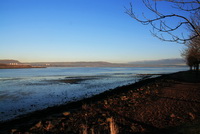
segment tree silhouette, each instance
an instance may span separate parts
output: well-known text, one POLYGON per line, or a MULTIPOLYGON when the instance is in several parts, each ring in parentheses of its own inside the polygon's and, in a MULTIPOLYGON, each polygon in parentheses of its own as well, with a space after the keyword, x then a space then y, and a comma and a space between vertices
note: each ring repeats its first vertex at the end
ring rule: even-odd
POLYGON ((134 12, 134 8, 131 2, 130 4, 130 8, 128 10, 126 7, 126 13, 131 17, 144 25, 151 25, 153 29, 151 32, 153 36, 154 36, 161 40, 165 41, 176 42, 185 44, 188 41, 200 36, 199 24, 200 6, 200 0, 141 0, 145 6, 149 11, 155 15, 155 17, 153 18, 149 18, 145 16, 145 13, 143 13, 142 17, 137 17, 136 13, 134 12), (158 2, 167 2, 171 4, 173 9, 181 10, 181 12, 187 12, 187 16, 180 15, 176 13, 169 14, 165 14, 161 13, 162 12, 158 10, 158 2), (192 36, 185 37, 185 35, 182 31, 182 33, 176 33, 182 28, 187 26, 190 30, 194 31, 193 32, 192 36), (171 25, 171 23, 170 19, 176 19, 180 20, 175 25, 171 25))
POLYGON ((194 69, 198 71, 199 69, 199 60, 197 56, 198 52, 197 54, 197 49, 191 46, 191 43, 182 53, 182 55, 186 61, 186 63, 190 68, 191 71, 194 66, 194 69))
MULTIPOLYGON (((190 68, 194 67, 197 72, 199 70, 200 58, 200 36, 197 37, 189 41, 187 45, 186 44, 186 49, 182 52, 182 56, 185 58, 186 62, 190 67, 190 68)), ((191 31, 192 34, 194 34, 194 31, 191 31)), ((200 24, 199 26, 196 27, 200 28, 200 24)))

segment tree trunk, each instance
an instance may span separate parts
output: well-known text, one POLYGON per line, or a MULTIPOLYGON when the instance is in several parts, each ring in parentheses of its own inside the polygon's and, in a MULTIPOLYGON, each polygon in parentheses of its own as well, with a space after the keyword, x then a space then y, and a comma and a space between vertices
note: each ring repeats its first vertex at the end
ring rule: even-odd
POLYGON ((195 64, 195 71, 198 71, 198 64, 195 64))
POLYGON ((190 71, 192 71, 192 66, 190 66, 190 71))
POLYGON ((196 78, 198 81, 199 77, 199 63, 197 63, 196 66, 196 72, 195 70, 196 74, 196 78))
POLYGON ((198 73, 199 69, 199 63, 197 63, 196 70, 198 73))

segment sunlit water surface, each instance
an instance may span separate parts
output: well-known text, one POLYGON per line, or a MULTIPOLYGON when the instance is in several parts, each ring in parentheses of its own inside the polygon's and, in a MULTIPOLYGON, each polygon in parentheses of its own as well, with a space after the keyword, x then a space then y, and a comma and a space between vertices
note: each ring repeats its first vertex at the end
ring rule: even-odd
POLYGON ((178 67, 152 68, 138 68, 133 68, 48 68, 26 69, 0 69, 0 121, 11 119, 16 117, 33 111, 38 110, 57 105, 66 103, 70 101, 80 100, 80 99, 92 96, 93 95, 98 94, 107 90, 115 88, 119 86, 125 85, 139 81, 142 78, 136 74, 160 74, 169 73, 186 70, 187 68, 182 67, 176 68, 178 67))

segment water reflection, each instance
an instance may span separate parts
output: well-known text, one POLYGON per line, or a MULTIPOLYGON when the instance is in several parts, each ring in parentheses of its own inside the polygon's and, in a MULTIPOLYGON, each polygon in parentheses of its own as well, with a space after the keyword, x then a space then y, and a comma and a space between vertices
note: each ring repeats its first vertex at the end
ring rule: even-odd
POLYGON ((122 68, 47 68, 43 69, 24 69, 16 70, 18 69, 8 70, 0 70, 0 121, 10 119, 22 114, 52 106, 57 105, 91 96, 119 86, 130 84, 140 80, 144 76, 136 74, 159 74, 163 73, 176 72, 181 70, 185 70, 185 68, 122 68))

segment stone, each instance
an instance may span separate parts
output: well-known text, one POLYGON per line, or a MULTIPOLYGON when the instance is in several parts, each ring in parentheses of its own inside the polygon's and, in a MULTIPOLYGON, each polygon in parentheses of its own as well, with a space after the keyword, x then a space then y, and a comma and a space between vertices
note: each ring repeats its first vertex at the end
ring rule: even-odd
POLYGON ((37 128, 42 128, 43 126, 41 121, 39 122, 34 126, 31 128, 30 129, 30 130, 39 129, 37 128))
POLYGON ((171 118, 175 118, 176 117, 175 114, 172 113, 170 116, 171 118))
POLYGON ((63 115, 65 116, 69 116, 70 114, 70 112, 64 112, 63 115))
POLYGON ((120 96, 121 100, 127 100, 129 99, 125 96, 121 96, 121 98, 120 96))
POLYGON ((108 105, 106 104, 108 104, 107 100, 104 100, 104 104, 108 105))
POLYGON ((41 128, 42 126, 42 122, 41 121, 39 122, 34 126, 37 128, 41 128))
POLYGON ((139 97, 139 93, 133 93, 133 97, 137 97, 135 98, 139 97))
POLYGON ((48 131, 52 129, 53 127, 54 129, 54 125, 50 122, 52 121, 47 121, 46 123, 48 124, 44 129, 48 131))
POLYGON ((11 134, 15 134, 13 133, 17 132, 17 129, 12 129, 11 132, 11 134))
POLYGON ((195 119, 195 115, 193 113, 189 112, 188 114, 193 121, 195 119))

